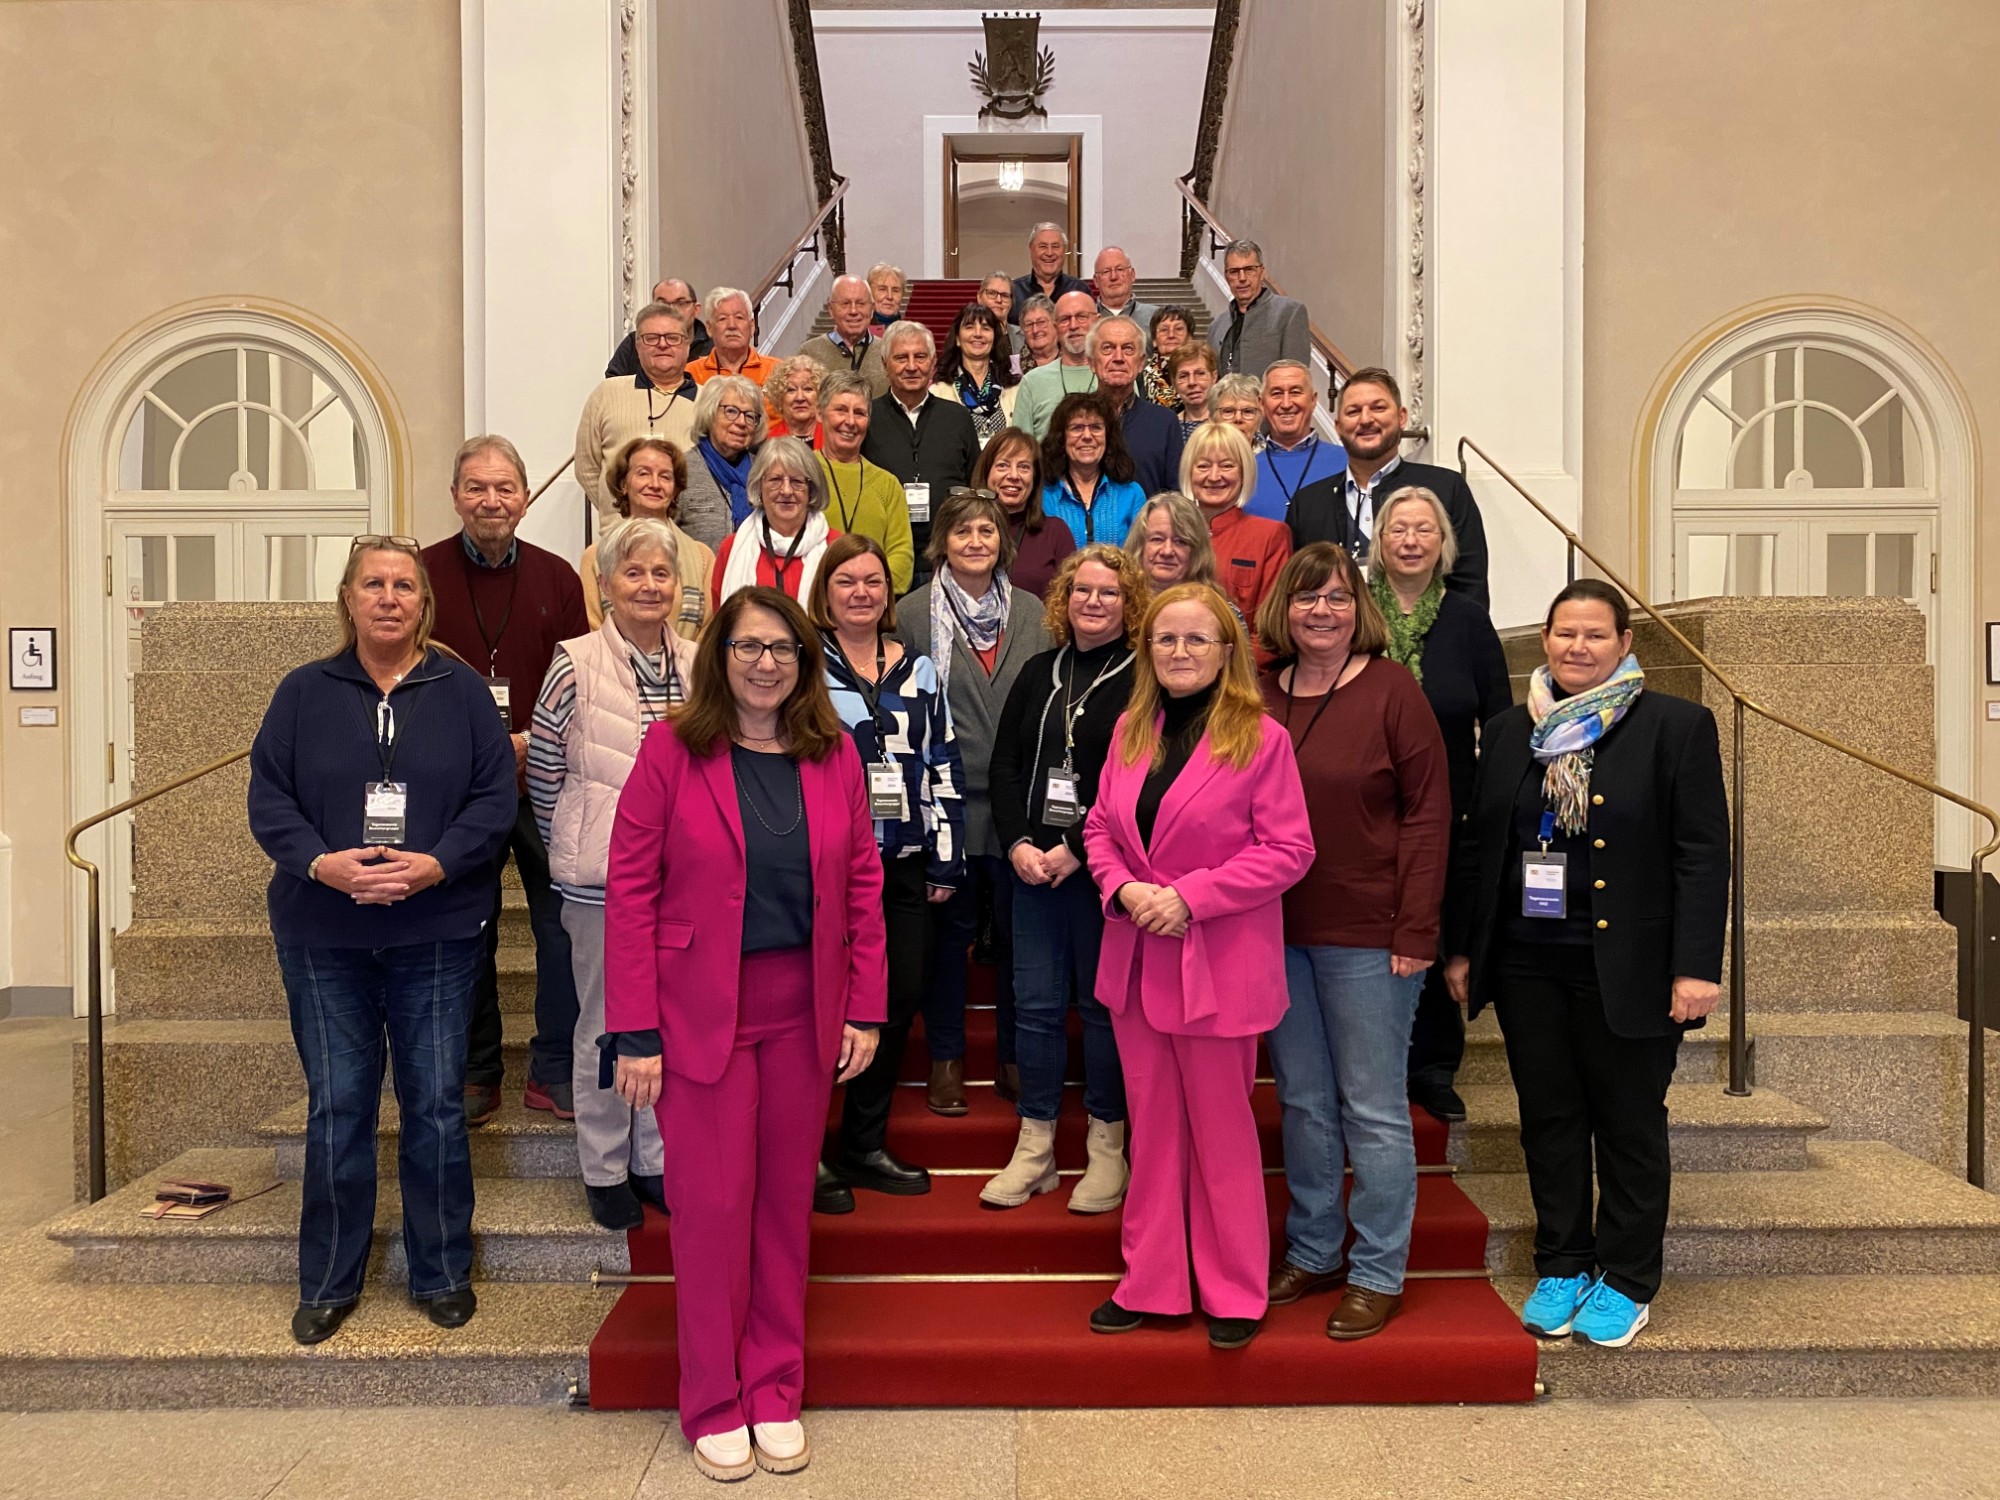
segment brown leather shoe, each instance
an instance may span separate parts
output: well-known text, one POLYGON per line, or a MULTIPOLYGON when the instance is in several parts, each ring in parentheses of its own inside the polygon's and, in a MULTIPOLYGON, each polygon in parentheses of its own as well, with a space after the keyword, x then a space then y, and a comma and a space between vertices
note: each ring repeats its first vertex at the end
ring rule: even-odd
POLYGON ((1387 1294, 1364 1288, 1349 1286, 1328 1321, 1327 1332, 1330 1338, 1342 1341, 1356 1340, 1377 1334, 1400 1308, 1402 1297, 1398 1294, 1387 1294))
POLYGON ((964 1116, 970 1111, 964 1088, 962 1059, 933 1062, 927 1090, 927 1106, 933 1112, 943 1116, 964 1116))
POLYGON ((1014 1063, 999 1064, 994 1085, 995 1094, 1006 1102, 1018 1104, 1020 1097, 1020 1072, 1018 1064, 1014 1063))
POLYGON ((1287 1260, 1270 1277, 1268 1285, 1268 1302, 1274 1306, 1288 1305, 1307 1295, 1344 1286, 1348 1277, 1344 1266, 1322 1273, 1315 1273, 1296 1266, 1287 1260))
POLYGON ((468 1127, 478 1127, 488 1123, 498 1111, 501 1101, 501 1089, 499 1084, 466 1083, 463 1093, 464 1113, 468 1127))

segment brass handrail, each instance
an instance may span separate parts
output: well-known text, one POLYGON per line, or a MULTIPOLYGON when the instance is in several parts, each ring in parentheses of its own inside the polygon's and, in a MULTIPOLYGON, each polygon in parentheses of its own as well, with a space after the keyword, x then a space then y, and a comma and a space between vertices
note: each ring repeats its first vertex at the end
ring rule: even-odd
POLYGON ((764 302, 781 286, 790 293, 796 291, 792 268, 801 254, 820 254, 819 241, 824 227, 830 240, 836 234, 844 234, 844 195, 849 184, 845 177, 837 177, 830 191, 805 229, 750 293, 754 321, 760 320, 764 302), (828 225, 829 215, 833 216, 833 225, 828 225))
POLYGON ((1575 578, 1575 556, 1580 553, 1654 621, 1730 695, 1733 701, 1732 894, 1730 964, 1730 1078, 1728 1094, 1748 1095, 1745 987, 1745 765, 1744 718, 1746 711, 1986 819, 1993 836, 1970 856, 1972 900, 1967 1091, 1967 1177, 1975 1186, 1985 1187, 1985 1024, 1983 1012, 1985 949, 1983 869, 1986 859, 2000 849, 2000 812, 1766 707, 1741 688, 1696 645, 1476 441, 1462 436, 1457 445, 1460 472, 1467 474, 1466 452, 1474 453, 1564 537, 1570 550, 1569 577, 1575 578))
POLYGON ((102 933, 100 867, 80 855, 75 844, 80 835, 92 828, 167 793, 247 758, 251 750, 247 747, 118 803, 76 824, 67 833, 63 849, 69 864, 85 872, 88 880, 87 1041, 87 1149, 89 1202, 100 1201, 106 1193, 105 1170, 102 933))

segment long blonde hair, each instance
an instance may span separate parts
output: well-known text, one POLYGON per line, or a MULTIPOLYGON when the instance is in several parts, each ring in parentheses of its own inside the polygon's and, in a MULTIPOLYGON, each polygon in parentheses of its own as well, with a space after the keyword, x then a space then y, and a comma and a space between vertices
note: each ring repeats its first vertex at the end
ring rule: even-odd
POLYGON ((1165 608, 1184 602, 1199 602, 1206 608, 1228 650, 1207 716, 1206 730, 1213 758, 1238 770, 1247 767, 1263 743, 1265 709, 1255 679, 1251 645, 1245 631, 1223 595, 1210 585, 1190 582, 1172 586, 1153 597, 1141 629, 1142 646, 1135 659, 1135 679, 1117 745, 1121 764, 1157 766, 1162 752, 1158 721, 1162 695, 1152 656, 1151 641, 1157 619, 1165 608))
POLYGON ((357 646, 358 632, 347 603, 347 595, 361 570, 363 557, 373 553, 386 552, 406 556, 413 562, 422 598, 414 639, 415 648, 421 655, 431 647, 436 615, 435 594, 418 544, 412 538, 378 535, 356 537, 336 593, 337 610, 341 631, 341 642, 329 659, 343 655, 357 646))

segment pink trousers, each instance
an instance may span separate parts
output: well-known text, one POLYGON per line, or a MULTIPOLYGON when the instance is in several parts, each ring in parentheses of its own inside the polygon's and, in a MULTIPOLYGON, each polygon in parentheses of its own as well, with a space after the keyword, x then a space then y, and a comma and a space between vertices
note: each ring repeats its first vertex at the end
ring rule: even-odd
POLYGON ((1136 992, 1112 1022, 1124 1071, 1130 1127, 1131 1180, 1123 1210, 1121 1244, 1126 1270, 1113 1299, 1128 1311, 1176 1315, 1194 1311, 1197 1292, 1201 1309, 1213 1317, 1261 1318, 1268 1308, 1269 1228, 1260 1145, 1251 1104, 1257 1037, 1201 1037, 1159 1032, 1148 1022, 1136 992), (1195 1288, 1188 1281, 1191 1253, 1195 1288))
POLYGON ((794 1420, 800 1413, 804 1373, 804 1327, 812 1198, 831 1088, 814 1036, 811 951, 801 949, 746 956, 741 972, 741 1009, 734 1050, 723 1076, 713 1084, 698 1084, 667 1070, 656 1112, 665 1146, 664 1172, 674 1266, 680 1381, 678 1406, 682 1430, 689 1440, 752 1423, 794 1420))

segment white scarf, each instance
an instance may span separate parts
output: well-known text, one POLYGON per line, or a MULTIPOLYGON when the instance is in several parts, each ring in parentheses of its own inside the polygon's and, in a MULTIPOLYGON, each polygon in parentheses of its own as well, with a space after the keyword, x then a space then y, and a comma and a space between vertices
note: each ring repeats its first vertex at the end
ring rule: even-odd
POLYGON ((975 652, 992 650, 999 641, 1010 616, 1013 589, 1004 568, 996 568, 987 594, 974 601, 957 583, 947 566, 934 575, 931 594, 932 656, 938 678, 938 694, 941 699, 948 696, 953 652, 950 646, 954 632, 975 652))
MULTIPOLYGON (((729 555, 719 587, 719 600, 726 600, 737 590, 758 585, 758 564, 764 552, 764 517, 761 509, 753 508, 751 515, 738 527, 729 546, 729 555)), ((830 527, 822 512, 810 512, 806 518, 802 534, 798 539, 796 561, 800 568, 798 586, 794 597, 802 603, 808 598, 816 571, 830 537, 830 527)), ((782 561, 791 548, 791 541, 778 538, 775 534, 771 537, 777 560, 782 561)))

